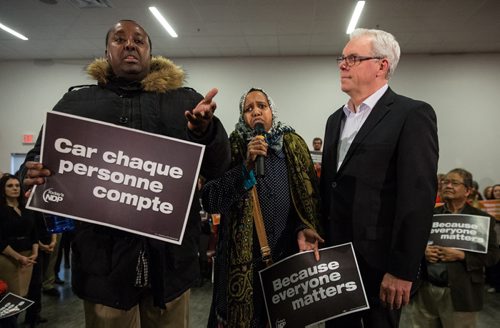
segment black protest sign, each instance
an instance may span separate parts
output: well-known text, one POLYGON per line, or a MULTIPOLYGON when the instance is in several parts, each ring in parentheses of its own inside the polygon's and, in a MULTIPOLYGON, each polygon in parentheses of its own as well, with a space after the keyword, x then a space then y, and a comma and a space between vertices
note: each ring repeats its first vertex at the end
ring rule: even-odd
POLYGON ((446 247, 450 247, 467 251, 482 253, 487 253, 489 234, 489 230, 490 218, 485 216, 470 215, 462 214, 434 214, 432 227, 429 239, 429 245, 437 245, 446 247))
MULTIPOLYGON (((12 293, 7 293, 0 301, 0 319, 2 319, 10 316, 15 315, 25 310, 35 302, 28 299, 24 298, 12 293)), ((1 323, 0 326, 1 328, 1 323)))
POLYGON ((46 179, 46 183, 35 187, 28 202, 29 208, 48 213, 107 226, 158 239, 177 244, 181 244, 188 217, 205 146, 198 144, 66 114, 50 112, 47 117, 43 133, 41 162, 52 172, 52 176, 46 179))
POLYGON ((299 253, 282 260, 259 272, 269 320, 271 327, 303 327, 369 308, 368 302, 351 242, 343 245, 320 249, 320 262, 316 261, 312 252, 299 253))

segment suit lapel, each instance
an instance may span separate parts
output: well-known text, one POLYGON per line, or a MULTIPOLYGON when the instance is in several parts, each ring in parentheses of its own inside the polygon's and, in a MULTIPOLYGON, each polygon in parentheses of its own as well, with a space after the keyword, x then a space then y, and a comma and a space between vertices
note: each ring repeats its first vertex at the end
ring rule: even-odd
MULTIPOLYGON (((390 105, 393 103, 395 94, 389 87, 388 89, 375 105, 368 117, 355 137, 352 144, 351 144, 339 170, 340 171, 348 162, 358 147, 369 134, 375 127, 384 117, 390 110, 390 105)), ((339 138, 337 137, 337 143, 339 138)))
POLYGON ((334 117, 331 123, 331 128, 329 132, 329 133, 333 134, 333 137, 332 142, 330 145, 331 149, 329 159, 329 163, 333 163, 333 167, 335 168, 335 173, 337 170, 338 148, 338 144, 340 136, 341 125, 342 119, 344 119, 345 115, 342 110, 341 110, 339 114, 341 114, 334 117))

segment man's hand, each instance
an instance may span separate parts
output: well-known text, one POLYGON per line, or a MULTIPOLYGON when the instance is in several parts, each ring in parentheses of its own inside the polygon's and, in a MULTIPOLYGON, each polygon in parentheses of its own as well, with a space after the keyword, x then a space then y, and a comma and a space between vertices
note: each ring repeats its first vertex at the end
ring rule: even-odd
POLYGON ((27 170, 23 183, 28 190, 24 196, 29 197, 31 190, 32 186, 36 185, 40 185, 45 183, 45 178, 51 175, 51 171, 44 167, 42 163, 33 161, 29 161, 24 164, 27 170))
POLYGON ((186 110, 185 116, 188 121, 188 129, 197 135, 203 135, 206 131, 208 127, 212 120, 213 114, 216 108, 216 104, 213 100, 218 91, 215 87, 208 92, 203 100, 199 102, 195 108, 191 112, 186 110))
POLYGON ((379 296, 382 304, 386 307, 391 310, 395 309, 399 309, 403 306, 408 304, 410 299, 410 293, 412 282, 406 280, 400 279, 388 273, 386 273, 383 278, 380 288, 380 294, 379 296))
POLYGON ((430 263, 435 263, 439 261, 439 250, 438 246, 433 246, 429 245, 431 246, 427 246, 425 252, 425 256, 426 260, 430 263))
POLYGON ((425 255, 426 259, 429 263, 461 261, 465 259, 465 253, 464 251, 448 247, 438 246, 427 246, 425 251, 425 255))
POLYGON ((52 254, 55 249, 55 244, 53 243, 48 244, 44 244, 40 242, 39 243, 39 249, 44 252, 50 254, 51 252, 52 254))
POLYGON ((51 253, 52 251, 49 246, 50 245, 44 244, 41 242, 39 242, 39 250, 40 250, 46 253, 51 253))
POLYGON ((36 257, 38 256, 34 256, 32 255, 28 257, 26 256, 22 256, 22 255, 18 258, 18 262, 22 265, 21 266, 25 267, 30 266, 36 264, 36 257))
POLYGON ((465 259, 465 255, 464 251, 448 247, 437 246, 438 250, 438 256, 440 261, 443 262, 448 262, 461 261, 465 259))
POLYGON ((300 230, 297 235, 297 240, 298 246, 300 251, 314 250, 314 255, 317 262, 320 258, 318 246, 318 242, 324 243, 324 240, 320 237, 318 233, 311 229, 307 228, 306 229, 300 230))

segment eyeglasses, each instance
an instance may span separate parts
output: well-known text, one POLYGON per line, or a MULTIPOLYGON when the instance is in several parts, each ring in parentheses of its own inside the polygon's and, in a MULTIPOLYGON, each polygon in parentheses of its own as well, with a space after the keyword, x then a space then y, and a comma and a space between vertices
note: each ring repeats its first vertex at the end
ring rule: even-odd
POLYGON ((347 56, 340 56, 336 58, 337 64, 340 65, 345 61, 347 65, 347 66, 351 67, 355 65, 359 64, 363 61, 375 59, 379 60, 384 58, 385 57, 375 56, 362 56, 351 55, 347 56))
POLYGON ((464 186, 466 185, 462 182, 456 180, 452 180, 444 179, 445 180, 441 180, 441 184, 444 186, 448 186, 446 185, 450 184, 454 187, 456 187, 460 185, 464 185, 464 186))

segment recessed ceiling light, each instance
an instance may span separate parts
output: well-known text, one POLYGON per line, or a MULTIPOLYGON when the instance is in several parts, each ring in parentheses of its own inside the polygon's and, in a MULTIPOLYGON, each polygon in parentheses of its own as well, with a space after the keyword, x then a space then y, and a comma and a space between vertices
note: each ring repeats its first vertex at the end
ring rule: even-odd
POLYGON ((156 7, 149 7, 149 9, 155 17, 159 22, 165 29, 173 38, 177 38, 178 36, 177 34, 171 26, 158 10, 156 7))

